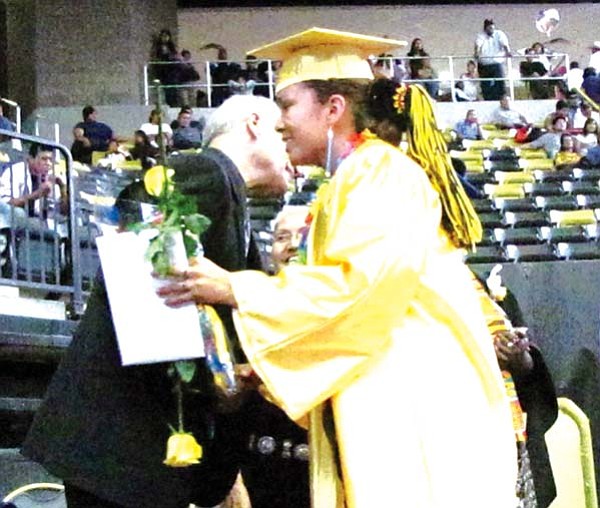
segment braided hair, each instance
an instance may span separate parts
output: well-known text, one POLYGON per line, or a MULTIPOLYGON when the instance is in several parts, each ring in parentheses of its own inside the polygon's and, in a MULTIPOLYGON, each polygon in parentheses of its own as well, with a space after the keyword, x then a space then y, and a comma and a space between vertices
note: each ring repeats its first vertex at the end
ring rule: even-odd
POLYGON ((442 226, 457 247, 472 248, 482 237, 482 228, 479 219, 453 168, 446 143, 436 123, 432 102, 425 90, 419 85, 400 85, 389 79, 379 79, 372 82, 367 93, 366 106, 371 119, 370 129, 382 139, 398 146, 404 133, 408 144, 407 155, 420 165, 425 171, 432 185, 439 195, 442 203, 442 226))

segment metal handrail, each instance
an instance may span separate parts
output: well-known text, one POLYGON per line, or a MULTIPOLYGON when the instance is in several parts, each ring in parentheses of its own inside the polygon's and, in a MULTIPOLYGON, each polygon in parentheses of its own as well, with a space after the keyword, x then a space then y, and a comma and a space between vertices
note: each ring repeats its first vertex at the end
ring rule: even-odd
POLYGON ((21 132, 22 121, 21 118, 21 110, 20 106, 17 102, 4 98, 1 99, 1 103, 2 102, 15 109, 15 116, 16 132, 21 132))
MULTIPOLYGON (((149 78, 151 65, 179 65, 180 61, 148 61, 143 68, 144 92, 144 105, 150 105, 150 89, 178 89, 195 88, 208 90, 207 97, 208 107, 212 107, 211 92, 214 88, 226 88, 228 84, 216 84, 212 82, 211 69, 211 64, 224 62, 242 64, 268 62, 268 73, 269 81, 260 83, 260 85, 269 85, 269 95, 272 99, 274 85, 272 67, 272 60, 246 60, 242 61, 224 60, 200 60, 188 62, 194 65, 203 66, 206 78, 202 81, 191 84, 162 84, 158 87, 151 84, 149 78)), ((490 81, 507 81, 510 97, 514 100, 515 81, 529 82, 534 81, 566 81, 567 75, 548 75, 537 77, 514 77, 514 60, 536 59, 535 55, 525 55, 515 54, 513 55, 499 58, 503 58, 508 69, 506 76, 490 78, 468 78, 472 81, 478 83, 490 81)), ((456 66, 455 62, 461 60, 475 60, 473 55, 443 55, 441 56, 396 56, 377 58, 377 60, 385 60, 391 63, 397 60, 421 60, 425 58, 437 61, 447 61, 450 75, 448 79, 433 78, 413 79, 403 79, 405 83, 449 82, 453 93, 456 82, 462 79, 455 76, 456 66)), ((565 53, 554 53, 546 56, 553 58, 565 58, 565 68, 569 68, 569 55, 565 53)), ((455 94, 451 93, 452 101, 456 102, 455 94)))
POLYGON ((65 162, 69 210, 67 216, 67 223, 69 246, 71 285, 39 283, 28 281, 2 279, 1 283, 6 285, 26 287, 34 289, 53 290, 69 293, 71 297, 70 305, 72 312, 78 315, 82 314, 84 306, 83 282, 81 266, 80 245, 76 214, 76 204, 73 175, 73 160, 70 150, 59 142, 36 136, 0 129, 0 135, 26 142, 49 146, 58 151, 63 155, 65 162))

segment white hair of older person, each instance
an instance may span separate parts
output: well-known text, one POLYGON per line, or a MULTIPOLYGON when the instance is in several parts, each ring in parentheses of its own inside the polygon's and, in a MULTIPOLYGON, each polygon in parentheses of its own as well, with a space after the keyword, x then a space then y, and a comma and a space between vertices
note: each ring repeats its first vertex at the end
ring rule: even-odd
POLYGON ((274 101, 261 96, 249 95, 234 95, 222 103, 210 116, 203 131, 203 146, 209 146, 213 140, 219 136, 230 132, 254 114, 275 115, 279 116, 280 112, 279 108, 274 101))

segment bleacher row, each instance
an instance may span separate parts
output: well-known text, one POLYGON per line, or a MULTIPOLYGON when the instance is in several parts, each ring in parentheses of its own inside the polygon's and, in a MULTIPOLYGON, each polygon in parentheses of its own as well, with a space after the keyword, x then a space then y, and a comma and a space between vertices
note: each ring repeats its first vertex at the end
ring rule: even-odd
POLYGON ((497 139, 471 143, 465 151, 451 151, 452 157, 462 159, 467 169, 465 179, 480 191, 482 197, 472 200, 484 228, 483 239, 466 259, 469 264, 481 263, 591 259, 600 258, 600 169, 556 169, 552 160, 547 158, 543 150, 523 150, 507 139, 505 143, 499 144, 497 139))

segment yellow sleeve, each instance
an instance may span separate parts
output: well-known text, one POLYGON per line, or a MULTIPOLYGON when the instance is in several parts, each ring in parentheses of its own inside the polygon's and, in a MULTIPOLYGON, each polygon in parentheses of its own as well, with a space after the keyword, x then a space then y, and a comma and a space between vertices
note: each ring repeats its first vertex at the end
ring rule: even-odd
POLYGON ((295 420, 345 386, 388 349, 394 325, 401 321, 416 291, 427 252, 436 241, 440 215, 439 201, 422 170, 397 150, 381 142, 374 142, 351 155, 340 167, 330 186, 324 209, 316 217, 311 236, 320 239, 314 246, 312 256, 319 266, 289 266, 274 278, 255 272, 239 272, 232 275, 232 286, 238 305, 235 318, 240 341, 252 365, 278 403, 295 420))

